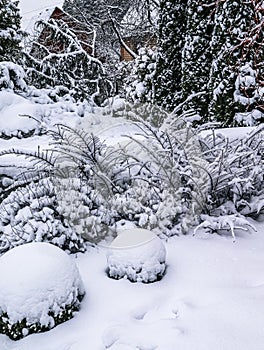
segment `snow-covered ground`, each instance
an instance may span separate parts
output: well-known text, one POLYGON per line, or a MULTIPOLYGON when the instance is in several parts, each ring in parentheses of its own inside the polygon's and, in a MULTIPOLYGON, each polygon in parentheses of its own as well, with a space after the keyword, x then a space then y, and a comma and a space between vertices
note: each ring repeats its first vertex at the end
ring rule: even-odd
MULTIPOLYGON (((104 246, 90 247, 86 253, 72 256, 79 268, 81 277, 85 287, 86 294, 82 302, 80 311, 70 320, 45 333, 30 335, 16 342, 4 335, 0 335, 0 350, 101 350, 105 349, 118 350, 264 350, 264 220, 260 222, 251 222, 256 228, 258 232, 237 232, 237 241, 233 243, 231 235, 189 235, 171 238, 164 243, 167 251, 167 263, 166 274, 160 281, 148 284, 140 283, 131 283, 128 279, 115 280, 108 277, 106 272, 108 248, 104 246)), ((68 115, 63 119, 60 114, 60 120, 93 132, 111 145, 123 141, 122 135, 136 132, 136 126, 130 127, 125 119, 88 114, 85 118, 72 118, 68 115)), ((0 150, 12 147, 36 150, 38 146, 47 147, 50 140, 46 135, 23 139, 0 140, 0 150)), ((240 136, 240 131, 232 130, 232 137, 240 136)), ((7 160, 2 159, 0 165, 5 166, 7 160)), ((59 121, 55 118, 54 123, 59 121)))
POLYGON ((230 237, 212 235, 199 237, 185 236, 172 238, 166 243, 167 255, 167 273, 161 281, 150 284, 132 283, 127 280, 112 280, 106 274, 106 259, 107 249, 102 247, 91 248, 84 254, 77 255, 76 260, 86 291, 80 312, 71 320, 45 333, 32 335, 16 342, 9 340, 7 336, 0 335, 0 348, 4 350, 82 350, 86 349, 99 350, 107 349, 116 350, 147 350, 156 349, 163 350, 192 350, 262 350, 264 342, 264 253, 264 239, 263 232, 264 224, 254 222, 258 232, 250 235, 246 233, 239 233, 235 244, 230 237))

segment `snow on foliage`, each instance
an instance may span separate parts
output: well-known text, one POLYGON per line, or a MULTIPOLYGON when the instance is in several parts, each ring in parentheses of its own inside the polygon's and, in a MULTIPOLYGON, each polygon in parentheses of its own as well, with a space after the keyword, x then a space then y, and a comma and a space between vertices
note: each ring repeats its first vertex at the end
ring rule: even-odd
POLYGON ((131 229, 119 232, 117 237, 113 241, 108 249, 107 257, 108 267, 108 273, 110 277, 117 279, 125 277, 126 278, 133 282, 153 282, 161 278, 165 271, 166 266, 165 262, 166 258, 166 249, 160 238, 157 237, 153 232, 142 229, 131 229))
POLYGON ((24 91, 27 89, 27 85, 25 81, 25 73, 22 67, 14 63, 7 61, 6 62, 2 61, 1 63, 0 61, 0 88, 1 90, 5 89, 12 90, 24 91))
POLYGON ((126 91, 128 99, 134 102, 141 102, 143 103, 148 102, 152 102, 154 97, 153 85, 153 81, 155 73, 156 65, 156 52, 151 49, 141 48, 139 50, 138 55, 132 64, 132 70, 129 76, 126 80, 126 91))
POLYGON ((19 138, 26 137, 41 133, 41 125, 35 120, 28 117, 30 115, 36 115, 38 111, 38 106, 29 101, 29 100, 10 91, 6 91, 2 90, 4 91, 0 91, 0 109, 1 117, 0 134, 0 138, 10 138, 15 136, 19 138))
POLYGON ((202 223, 197 226, 194 231, 194 235, 195 234, 201 230, 201 229, 208 233, 220 233, 224 231, 231 231, 232 236, 234 241, 236 240, 235 231, 239 229, 240 230, 246 230, 244 231, 254 230, 256 231, 255 227, 249 223, 246 219, 241 216, 235 215, 225 215, 216 217, 205 215, 201 215, 201 217, 202 223))
POLYGON ((204 138, 200 138, 203 154, 208 164, 205 170, 210 180, 210 186, 208 191, 208 195, 202 210, 201 221, 205 218, 204 214, 209 215, 206 219, 206 223, 201 223, 199 228, 209 228, 213 231, 224 229, 229 227, 234 238, 233 226, 245 226, 245 222, 241 219, 241 215, 256 218, 263 213, 264 207, 264 185, 263 138, 263 127, 259 126, 248 135, 242 139, 237 139, 230 140, 219 133, 212 132, 204 138))
MULTIPOLYGON (((78 128, 60 124, 52 127, 51 133, 54 138, 47 153, 38 151, 28 152, 17 150, 2 151, 1 155, 14 154, 27 156, 33 160, 31 172, 32 178, 25 181, 21 178, 15 179, 13 185, 3 189, 2 234, 2 252, 16 245, 31 241, 49 241, 72 252, 83 249, 83 240, 98 243, 109 235, 116 234, 118 228, 124 221, 139 228, 151 230, 160 235, 168 237, 188 232, 191 227, 202 222, 202 215, 209 215, 213 217, 231 215, 260 216, 263 210, 263 134, 260 127, 242 140, 231 140, 213 132, 199 135, 197 131, 187 122, 150 105, 124 103, 120 98, 113 106, 113 110, 96 108, 96 117, 91 119, 91 114, 87 114, 83 123, 77 121, 78 128), (118 143, 115 136, 109 143, 102 140, 91 132, 100 132, 103 119, 110 125, 117 119, 111 118, 110 112, 116 117, 122 116, 126 126, 122 131, 124 141, 118 143), (32 209, 30 200, 24 200, 26 196, 41 204, 32 209), (15 203, 18 209, 10 208, 10 202, 15 203), (20 213, 21 208, 25 219, 21 220, 20 213), (43 197, 48 204, 43 205, 43 197)), ((62 100, 45 109, 49 122, 55 115, 56 110, 61 109, 57 116, 66 115, 62 100)), ((77 115, 77 106, 72 101, 65 108, 76 106, 69 115, 77 115)))
POLYGON ((85 294, 84 287, 75 263, 67 254, 57 247, 53 245, 45 243, 30 243, 12 249, 0 258, 0 332, 6 334, 12 339, 17 340, 31 333, 35 333, 48 330, 61 323, 73 317, 75 312, 79 309, 81 300, 85 294))
POLYGON ((257 79, 258 72, 252 68, 252 63, 247 63, 239 69, 239 73, 236 80, 235 85, 234 100, 239 104, 247 107, 247 111, 243 113, 236 113, 235 119, 239 123, 248 126, 253 126, 261 123, 264 119, 264 115, 262 110, 263 102, 263 89, 260 83, 257 79))
POLYGON ((21 48, 20 46, 21 40, 24 35, 22 31, 20 26, 21 18, 19 13, 18 2, 15 0, 1 0, 0 3, 0 61, 10 61, 15 62, 21 58, 21 48))
POLYGON ((21 178, 19 183, 18 179, 10 188, 6 189, 7 196, 2 201, 0 205, 1 210, 0 221, 0 253, 4 253, 13 247, 34 241, 39 242, 49 242, 67 251, 74 253, 84 249, 82 238, 70 227, 68 222, 58 211, 58 204, 55 189, 50 179, 34 179, 30 180, 21 178))
POLYGON ((48 36, 42 40, 34 40, 30 51, 25 53, 26 61, 26 73, 28 83, 39 88, 55 88, 59 92, 61 96, 68 94, 77 100, 87 99, 92 103, 100 104, 106 98, 111 87, 105 76, 105 73, 101 61, 94 57, 93 49, 94 37, 95 33, 87 24, 82 23, 82 30, 85 35, 90 36, 90 42, 82 42, 81 30, 75 30, 62 18, 56 20, 51 17, 48 21, 40 20, 36 25, 48 36))

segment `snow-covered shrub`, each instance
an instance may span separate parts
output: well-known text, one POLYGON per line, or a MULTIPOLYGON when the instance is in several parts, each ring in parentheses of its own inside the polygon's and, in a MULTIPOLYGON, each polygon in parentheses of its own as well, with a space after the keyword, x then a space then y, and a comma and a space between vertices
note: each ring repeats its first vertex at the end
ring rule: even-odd
POLYGON ((252 63, 248 62, 239 69, 239 73, 235 83, 235 87, 234 98, 238 105, 243 106, 243 112, 236 114, 235 118, 238 123, 248 126, 254 126, 260 124, 264 120, 263 107, 264 100, 263 95, 264 90, 257 78, 258 70, 252 68, 252 63), (246 113, 244 111, 246 107, 246 113))
POLYGON ((108 273, 111 278, 119 279, 124 277, 133 282, 143 282, 145 283, 157 281, 164 275, 166 267, 166 250, 164 245, 160 238, 150 231, 142 229, 132 229, 119 232, 117 237, 113 241, 109 247, 107 255, 108 273))
POLYGON ((169 236, 186 232, 187 228, 192 222, 196 222, 202 200, 199 187, 197 183, 205 180, 201 176, 201 172, 197 171, 196 163, 199 156, 199 145, 195 140, 194 134, 185 128, 179 128, 178 132, 174 131, 174 135, 170 135, 166 132, 153 127, 148 123, 138 118, 137 125, 140 134, 136 137, 127 137, 127 143, 120 147, 103 145, 98 138, 82 130, 75 130, 59 124, 58 131, 55 135, 54 151, 58 153, 57 164, 59 163, 66 169, 68 165, 75 175, 61 179, 56 179, 61 212, 73 227, 78 227, 82 236, 86 239, 94 241, 102 238, 111 231, 116 231, 116 227, 124 220, 130 222, 138 227, 154 230, 162 234, 169 236))
POLYGON ((154 97, 154 85, 153 81, 155 73, 156 63, 156 52, 151 49, 141 48, 138 53, 138 55, 134 61, 132 67, 132 72, 126 80, 126 90, 128 99, 134 102, 142 102, 140 103, 152 102, 154 97))
POLYGON ((120 219, 130 220, 139 227, 156 231, 169 236, 186 232, 189 226, 197 221, 200 212, 205 201, 208 178, 202 167, 203 163, 200 146, 192 129, 182 125, 175 129, 165 130, 153 127, 148 123, 138 118, 136 124, 139 130, 136 136, 128 138, 130 146, 126 151, 126 175, 130 175, 130 184, 126 190, 116 194, 111 201, 111 206, 116 212, 120 219), (203 185, 203 191, 200 190, 203 185))
MULTIPOLYGON (((211 219, 206 219, 206 224, 201 223, 200 227, 207 228, 215 230, 217 226, 220 230, 223 222, 227 223, 225 227, 229 226, 234 237, 234 233, 231 227, 237 225, 241 226, 241 215, 256 218, 264 211, 264 187, 263 128, 261 126, 254 130, 246 137, 240 140, 236 139, 230 140, 222 135, 213 131, 212 133, 200 138, 200 142, 203 150, 203 155, 207 161, 206 170, 209 181, 208 195, 202 210, 202 214, 208 215, 211 219), (215 217, 216 223, 212 224, 215 217)), ((201 221, 206 216, 201 215, 201 221)))
POLYGON ((237 113, 235 116, 235 120, 240 124, 244 125, 245 126, 254 126, 258 125, 262 122, 264 121, 264 113, 257 109, 253 109, 252 111, 248 112, 241 113, 237 113))
POLYGON ((47 21, 40 19, 37 23, 38 31, 47 33, 47 37, 43 36, 39 36, 43 42, 33 41, 30 52, 25 53, 26 77, 28 84, 32 85, 38 88, 54 88, 64 96, 66 91, 77 100, 88 100, 92 103, 97 104, 101 104, 108 96, 111 89, 111 84, 107 78, 101 61, 94 57, 95 31, 84 22, 80 23, 80 33, 69 25, 69 19, 65 21, 61 18, 53 19, 51 18, 47 21), (86 40, 82 41, 83 35, 85 35, 86 40), (81 34, 82 30, 85 34, 81 34))
POLYGON ((14 93, 10 91, 0 91, 0 111, 1 115, 0 134, 0 138, 8 139, 14 137, 20 138, 24 138, 29 137, 33 135, 39 135, 43 133, 43 129, 41 123, 36 119, 30 118, 29 115, 35 115, 37 112, 37 106, 33 103, 29 101, 25 98, 14 93))
POLYGON ((194 233, 195 234, 201 230, 202 230, 207 233, 220 233, 224 231, 231 231, 232 236, 234 241, 236 240, 235 231, 236 230, 245 230, 243 231, 255 230, 254 226, 249 223, 243 216, 235 215, 229 215, 217 216, 217 217, 205 215, 201 215, 201 224, 200 224, 195 228, 194 233))
POLYGON ((78 170, 71 171, 71 166, 70 169, 62 168, 58 172, 58 168, 55 172, 55 176, 52 177, 52 181, 54 188, 58 205, 57 210, 63 217, 76 233, 86 241, 97 242, 104 238, 108 230, 108 225, 111 221, 108 208, 104 205, 104 201, 100 194, 100 192, 87 181, 87 183, 78 170))
POLYGON ((49 242, 65 250, 73 253, 84 250, 84 244, 81 236, 77 234, 58 210, 58 203, 54 186, 49 178, 39 179, 37 175, 34 179, 24 179, 16 180, 11 186, 6 188, 2 195, 3 200, 0 205, 0 254, 5 252, 16 246, 31 242, 49 242))
POLYGON ((51 244, 43 243, 29 243, 12 249, 0 257, 0 333, 8 335, 11 339, 16 340, 20 339, 32 333, 36 333, 46 331, 65 321, 71 319, 80 307, 80 303, 85 293, 83 284, 77 267, 73 259, 60 249, 51 244))
POLYGON ((111 167, 109 163, 114 164, 110 160, 112 153, 105 152, 105 145, 95 136, 83 130, 74 129, 63 125, 58 125, 57 132, 53 132, 54 137, 53 150, 57 155, 53 170, 53 181, 57 194, 60 212, 67 220, 72 227, 79 232, 85 240, 93 241, 97 241, 105 237, 108 231, 108 227, 111 222, 111 217, 108 202, 111 195, 114 184, 111 180, 110 175, 111 167), (68 209, 75 207, 72 211, 68 209))
POLYGON ((218 135, 213 132, 205 137, 205 139, 200 139, 204 149, 204 156, 208 162, 208 166, 207 171, 210 178, 210 187, 209 191, 210 195, 205 209, 210 215, 216 210, 219 212, 224 211, 224 206, 227 212, 239 212, 243 214, 252 215, 257 214, 261 209, 257 210, 256 206, 253 207, 252 199, 258 195, 259 201, 263 195, 264 187, 264 177, 263 149, 263 127, 259 127, 242 140, 230 140, 222 135, 218 135))
POLYGON ((27 85, 25 81, 25 73, 22 67, 21 66, 11 62, 7 61, 2 61, 4 62, 0 62, 0 90, 6 89, 10 90, 19 91, 24 91, 27 89, 27 85))

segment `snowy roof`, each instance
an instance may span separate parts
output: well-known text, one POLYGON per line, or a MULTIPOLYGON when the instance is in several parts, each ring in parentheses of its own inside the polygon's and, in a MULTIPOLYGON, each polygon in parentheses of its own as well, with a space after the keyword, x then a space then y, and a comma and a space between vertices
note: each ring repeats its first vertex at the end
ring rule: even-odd
POLYGON ((36 23, 41 20, 45 21, 48 20, 55 9, 56 6, 52 6, 52 7, 47 8, 40 12, 36 15, 32 17, 28 25, 25 30, 25 31, 31 35, 33 35, 36 29, 36 23))
MULTIPOLYGON (((57 6, 54 6, 47 8, 39 13, 39 14, 33 17, 25 30, 25 31, 31 35, 36 34, 36 30, 38 32, 37 28, 36 27, 36 23, 40 21, 44 21, 44 22, 48 21, 55 11, 61 12, 65 17, 70 18, 75 22, 77 22, 81 25, 87 27, 87 26, 86 22, 85 24, 81 22, 77 19, 57 6)), ((92 27, 91 25, 91 29, 92 31, 92 27)))
POLYGON ((41 40, 44 45, 51 44, 45 41, 47 35, 45 31, 43 31, 43 26, 38 26, 38 22, 49 22, 51 18, 56 21, 62 21, 66 23, 72 30, 76 34, 82 45, 85 50, 90 53, 93 50, 90 43, 93 43, 95 33, 92 27, 90 27, 85 23, 81 22, 77 19, 57 6, 53 6, 48 8, 41 12, 36 16, 32 18, 32 20, 26 30, 29 36, 25 38, 24 43, 25 50, 31 52, 32 46, 32 42, 41 40))

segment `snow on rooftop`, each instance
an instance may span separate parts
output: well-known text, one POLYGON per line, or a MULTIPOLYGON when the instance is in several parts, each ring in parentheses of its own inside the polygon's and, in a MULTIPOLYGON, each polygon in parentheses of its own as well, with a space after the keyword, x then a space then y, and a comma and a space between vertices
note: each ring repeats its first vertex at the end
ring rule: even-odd
POLYGON ((31 18, 26 27, 25 30, 29 35, 33 35, 35 33, 36 29, 36 23, 41 20, 45 21, 48 20, 54 10, 56 6, 52 6, 43 10, 36 15, 31 18))

